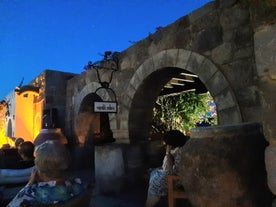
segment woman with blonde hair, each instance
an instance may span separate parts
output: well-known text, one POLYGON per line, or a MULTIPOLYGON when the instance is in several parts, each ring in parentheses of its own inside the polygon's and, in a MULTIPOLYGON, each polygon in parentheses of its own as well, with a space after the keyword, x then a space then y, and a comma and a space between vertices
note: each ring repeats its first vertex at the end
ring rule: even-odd
POLYGON ((40 145, 39 145, 35 151, 35 169, 30 177, 29 181, 25 187, 21 189, 17 195, 14 198, 8 205, 8 207, 27 206, 32 206, 44 204, 53 204, 63 202, 81 194, 85 189, 84 185, 80 179, 78 178, 71 180, 66 179, 65 175, 70 163, 70 157, 67 148, 63 145, 56 141, 47 141, 40 145))

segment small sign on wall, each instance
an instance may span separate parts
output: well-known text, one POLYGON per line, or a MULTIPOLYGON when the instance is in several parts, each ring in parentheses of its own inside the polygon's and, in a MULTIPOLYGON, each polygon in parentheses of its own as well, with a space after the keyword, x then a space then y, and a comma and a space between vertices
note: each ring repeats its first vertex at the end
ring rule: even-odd
POLYGON ((117 113, 117 102, 94 102, 94 112, 103 113, 117 113))

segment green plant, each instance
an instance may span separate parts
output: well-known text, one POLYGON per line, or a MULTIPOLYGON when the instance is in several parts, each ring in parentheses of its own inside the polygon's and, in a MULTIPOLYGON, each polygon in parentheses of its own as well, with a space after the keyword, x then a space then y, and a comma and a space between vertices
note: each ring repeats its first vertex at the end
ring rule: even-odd
POLYGON ((162 96, 157 99, 155 107, 153 108, 152 131, 155 132, 164 132, 173 129, 177 129, 184 132, 188 132, 192 128, 196 127, 197 124, 202 123, 206 123, 210 125, 214 125, 217 124, 217 119, 215 114, 210 113, 210 103, 213 103, 212 97, 207 93, 203 95, 199 95, 192 92, 186 93, 175 96, 162 96))

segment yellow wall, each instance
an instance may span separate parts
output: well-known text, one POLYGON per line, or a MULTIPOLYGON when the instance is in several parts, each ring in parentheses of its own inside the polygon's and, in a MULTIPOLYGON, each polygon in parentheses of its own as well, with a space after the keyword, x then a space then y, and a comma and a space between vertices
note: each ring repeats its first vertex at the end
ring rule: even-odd
POLYGON ((15 126, 14 136, 17 137, 21 137, 26 141, 31 141, 33 142, 35 138, 38 134, 41 128, 41 117, 43 106, 43 101, 36 103, 34 103, 35 94, 33 93, 28 92, 28 93, 17 95, 19 94, 16 94, 15 99, 15 126))
POLYGON ((10 144, 12 147, 14 144, 14 142, 12 140, 5 136, 6 134, 6 118, 5 116, 6 112, 6 108, 4 104, 1 104, 0 109, 0 148, 1 148, 3 144, 10 144))

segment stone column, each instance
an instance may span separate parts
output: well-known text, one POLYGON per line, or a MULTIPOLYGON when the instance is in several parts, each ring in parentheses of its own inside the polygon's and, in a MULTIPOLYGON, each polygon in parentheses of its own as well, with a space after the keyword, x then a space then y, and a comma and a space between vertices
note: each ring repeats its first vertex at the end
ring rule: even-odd
POLYGON ((99 192, 104 194, 109 193, 119 193, 123 186, 124 181, 125 171, 123 156, 122 149, 120 145, 113 143, 101 146, 95 146, 95 172, 96 188, 99 192))
POLYGON ((262 103, 263 113, 263 118, 262 116, 265 139, 269 141, 269 145, 265 151, 265 159, 267 174, 268 181, 268 185, 271 191, 276 195, 276 131, 276 127, 275 123, 276 119, 276 34, 276 24, 272 25, 268 25, 260 27, 255 29, 254 40, 256 64, 257 71, 259 78, 259 86, 261 99, 262 103))

